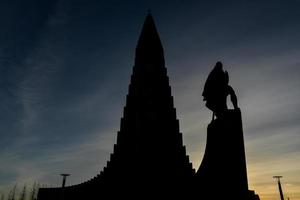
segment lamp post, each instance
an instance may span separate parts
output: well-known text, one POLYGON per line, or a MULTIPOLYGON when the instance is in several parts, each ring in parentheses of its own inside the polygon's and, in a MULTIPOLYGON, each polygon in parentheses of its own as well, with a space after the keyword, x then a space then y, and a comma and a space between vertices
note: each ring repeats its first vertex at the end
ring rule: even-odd
POLYGON ((273 176, 273 178, 277 179, 279 191, 281 200, 284 200, 284 197, 281 185, 280 178, 282 178, 282 176, 273 176))
POLYGON ((65 187, 66 179, 69 175, 70 177, 70 174, 60 174, 63 178, 62 184, 62 188, 64 188, 65 187))

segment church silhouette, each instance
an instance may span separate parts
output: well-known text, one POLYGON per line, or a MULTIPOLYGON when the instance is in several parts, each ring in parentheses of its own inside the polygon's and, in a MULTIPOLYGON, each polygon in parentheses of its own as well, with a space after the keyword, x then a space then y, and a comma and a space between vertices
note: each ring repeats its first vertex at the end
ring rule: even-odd
POLYGON ((239 108, 219 110, 215 112, 216 116, 208 126, 207 133, 207 143, 203 160, 198 171, 194 170, 185 149, 179 127, 179 122, 176 115, 164 58, 164 50, 152 17, 149 13, 145 20, 138 42, 135 54, 135 62, 124 109, 116 144, 108 162, 101 172, 92 179, 77 185, 60 188, 39 188, 37 200, 72 200, 95 199, 131 199, 164 198, 168 199, 175 198, 190 199, 194 198, 206 200, 228 199, 251 200, 259 200, 258 196, 248 188, 246 164, 241 114, 239 108))

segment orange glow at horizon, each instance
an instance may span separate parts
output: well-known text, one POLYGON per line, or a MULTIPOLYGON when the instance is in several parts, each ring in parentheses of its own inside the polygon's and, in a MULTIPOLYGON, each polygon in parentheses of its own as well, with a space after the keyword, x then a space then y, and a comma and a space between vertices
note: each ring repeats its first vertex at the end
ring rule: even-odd
MULTIPOLYGON (((297 169, 298 164, 297 160, 288 159, 288 155, 287 157, 277 161, 271 160, 267 160, 259 162, 254 160, 247 159, 247 166, 249 190, 254 190, 256 194, 258 194, 261 200, 280 200, 279 192, 277 182, 273 177, 275 175, 282 175, 283 177, 281 180, 285 200, 300 200, 300 169, 297 169), (291 163, 284 167, 281 162, 286 163, 291 163)), ((196 171, 202 160, 196 160, 193 163, 196 171)), ((194 154, 199 156, 199 154, 203 155, 203 152, 198 152, 194 154)))
POLYGON ((282 170, 282 174, 278 170, 267 167, 257 166, 248 164, 248 181, 250 190, 254 190, 259 195, 261 200, 280 200, 279 189, 278 190, 277 180, 273 179, 272 175, 280 174, 281 176, 283 173, 283 178, 281 179, 281 183, 283 190, 285 200, 295 200, 300 199, 300 188, 299 175, 300 170, 294 169, 296 170, 282 170))

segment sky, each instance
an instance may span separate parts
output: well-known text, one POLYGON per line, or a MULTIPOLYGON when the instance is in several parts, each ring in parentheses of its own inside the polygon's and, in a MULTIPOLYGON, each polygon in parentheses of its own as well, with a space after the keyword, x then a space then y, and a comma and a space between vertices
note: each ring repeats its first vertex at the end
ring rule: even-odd
POLYGON ((164 1, 112 0, 108 1, 86 0, 2 0, 0 4, 0 127, 0 192, 5 193, 16 183, 21 187, 25 184, 29 185, 36 181, 45 186, 60 186, 61 180, 60 173, 72 173, 66 184, 77 184, 91 178, 100 172, 105 165, 116 141, 133 65, 135 47, 148 9, 150 9, 155 21, 164 47, 166 64, 181 130, 186 148, 195 169, 199 167, 202 159, 206 141, 206 128, 211 119, 211 112, 205 107, 201 94, 207 76, 217 61, 222 61, 230 76, 230 84, 235 90, 242 113, 246 152, 249 187, 261 196, 261 200, 280 199, 274 175, 283 175, 282 183, 285 195, 292 200, 300 199, 300 109, 300 36, 300 0, 230 0, 226 1, 206 0, 164 1))

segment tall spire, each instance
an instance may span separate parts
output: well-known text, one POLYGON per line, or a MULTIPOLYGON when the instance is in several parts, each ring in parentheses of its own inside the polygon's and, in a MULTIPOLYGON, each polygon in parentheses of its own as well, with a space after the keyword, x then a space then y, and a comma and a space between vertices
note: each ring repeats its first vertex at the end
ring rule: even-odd
MULTIPOLYGON (((146 195, 152 197, 168 197, 186 193, 190 190, 191 180, 195 173, 190 162, 183 144, 182 134, 179 129, 179 121, 177 118, 170 86, 166 68, 164 64, 163 48, 151 14, 147 14, 143 27, 136 49, 136 57, 130 82, 123 115, 121 119, 120 128, 117 135, 117 141, 110 159, 99 175, 89 181, 77 186, 64 188, 69 193, 64 196, 66 200, 72 200, 98 198, 109 196, 111 200, 118 198, 121 193, 123 198, 138 199, 142 199, 146 195), (77 194, 82 194, 82 197, 77 194)), ((40 193, 39 200, 60 199, 56 196, 48 195, 50 190, 40 193)), ((63 194, 58 190, 57 195, 63 194)))
POLYGON ((144 22, 144 23, 138 42, 136 49, 135 64, 136 66, 143 65, 153 65, 164 66, 165 63, 164 58, 164 53, 163 49, 158 32, 155 25, 154 20, 151 14, 149 13, 148 13, 144 22))

